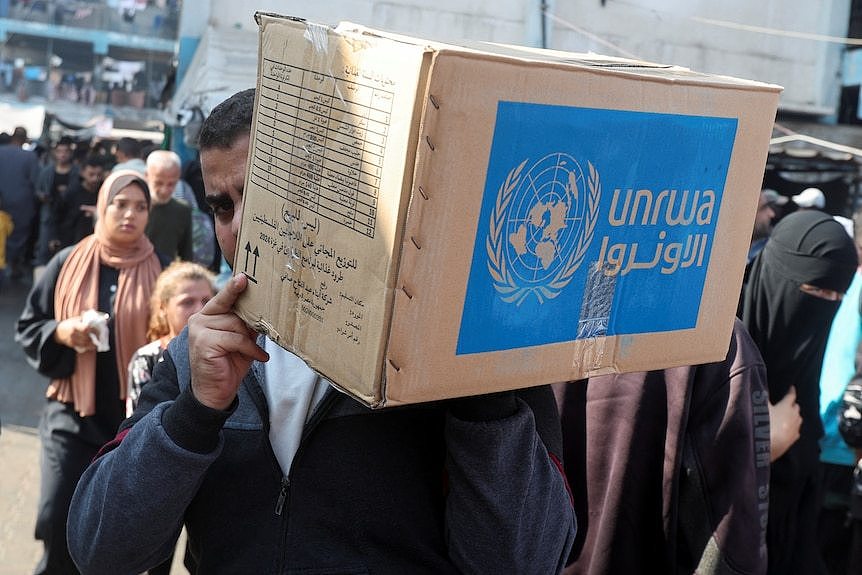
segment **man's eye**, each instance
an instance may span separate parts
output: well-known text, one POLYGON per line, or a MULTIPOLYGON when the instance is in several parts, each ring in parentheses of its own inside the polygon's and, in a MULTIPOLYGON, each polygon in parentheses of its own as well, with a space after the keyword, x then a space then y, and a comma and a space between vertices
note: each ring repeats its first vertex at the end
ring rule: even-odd
POLYGON ((225 213, 227 211, 233 211, 234 203, 230 198, 225 195, 214 195, 205 197, 205 205, 212 214, 217 215, 225 213))
POLYGON ((214 217, 221 221, 230 220, 233 216, 233 206, 228 207, 224 206, 217 205, 211 207, 214 217))

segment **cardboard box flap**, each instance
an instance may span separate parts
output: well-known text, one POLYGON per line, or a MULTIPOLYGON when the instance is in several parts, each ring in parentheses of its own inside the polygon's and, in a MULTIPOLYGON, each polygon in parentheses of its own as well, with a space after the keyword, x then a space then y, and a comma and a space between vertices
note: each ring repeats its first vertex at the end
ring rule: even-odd
POLYGON ((295 16, 283 15, 277 13, 262 11, 256 11, 254 15, 254 19, 259 28, 262 24, 263 18, 285 20, 303 23, 308 21, 304 18, 295 16))
POLYGON ((699 73, 684 67, 640 60, 588 53, 576 53, 556 50, 499 43, 472 41, 445 42, 424 40, 368 27, 345 21, 338 24, 336 30, 340 33, 388 39, 400 43, 426 47, 427 50, 440 51, 452 50, 476 54, 495 55, 509 58, 525 60, 536 63, 541 62, 564 65, 579 66, 602 69, 611 69, 618 73, 627 72, 657 79, 715 85, 725 85, 777 92, 782 90, 782 86, 727 76, 699 73))

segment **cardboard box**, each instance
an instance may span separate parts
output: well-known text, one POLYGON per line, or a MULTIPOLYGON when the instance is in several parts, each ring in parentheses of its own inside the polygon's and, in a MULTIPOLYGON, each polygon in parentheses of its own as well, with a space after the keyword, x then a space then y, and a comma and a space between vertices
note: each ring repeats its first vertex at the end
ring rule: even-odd
POLYGON ((253 280, 237 307, 241 316, 340 387, 374 408, 539 385, 609 372, 645 370, 722 360, 726 354, 780 89, 776 86, 694 73, 686 69, 604 57, 503 46, 464 47, 441 45, 342 23, 335 29, 259 12, 260 38, 259 80, 236 269, 253 280))

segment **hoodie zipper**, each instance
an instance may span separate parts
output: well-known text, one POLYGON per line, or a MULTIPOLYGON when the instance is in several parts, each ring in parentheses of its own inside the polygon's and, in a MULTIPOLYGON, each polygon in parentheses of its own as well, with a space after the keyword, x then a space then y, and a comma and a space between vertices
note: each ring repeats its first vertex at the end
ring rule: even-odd
POLYGON ((290 486, 290 480, 287 476, 283 476, 281 481, 281 485, 279 494, 277 500, 275 511, 277 516, 281 516, 283 510, 284 504, 287 498, 289 492, 290 486))
MULTIPOLYGON (((320 422, 337 396, 334 392, 329 391, 320 402, 309 420, 306 424, 303 430, 303 434, 291 465, 291 470, 299 457, 309 435, 320 422)), ((283 475, 281 480, 279 493, 277 499, 275 510, 276 516, 281 516, 290 491, 290 469, 287 475, 283 475)), ((268 417, 265 426, 265 430, 268 436, 269 428, 268 417)), ((273 459, 275 459, 277 468, 279 465, 273 452, 273 459)))
MULTIPOLYGON (((261 419, 263 428, 262 431, 268 437, 270 429, 269 413, 266 402, 261 386, 247 386, 249 393, 261 419)), ((275 515, 281 516, 289 494, 290 486, 290 478, 282 473, 279 490, 277 497, 275 508, 275 515)), ((274 452, 271 447, 269 451, 274 468, 281 471, 280 465, 274 452)), ((259 381, 264 375, 261 369, 255 369, 253 366, 253 376, 259 381)))

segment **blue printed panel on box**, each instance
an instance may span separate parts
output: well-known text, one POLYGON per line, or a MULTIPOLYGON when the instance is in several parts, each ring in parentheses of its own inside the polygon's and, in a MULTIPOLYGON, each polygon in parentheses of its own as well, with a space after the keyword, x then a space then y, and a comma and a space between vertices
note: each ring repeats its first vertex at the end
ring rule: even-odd
POLYGON ((737 119, 581 108, 500 101, 498 109, 457 347, 457 355, 543 345, 594 337, 687 329, 696 324, 737 126, 737 119))

